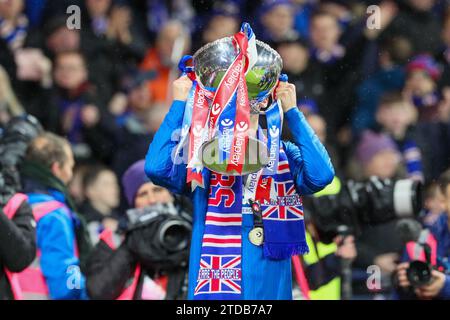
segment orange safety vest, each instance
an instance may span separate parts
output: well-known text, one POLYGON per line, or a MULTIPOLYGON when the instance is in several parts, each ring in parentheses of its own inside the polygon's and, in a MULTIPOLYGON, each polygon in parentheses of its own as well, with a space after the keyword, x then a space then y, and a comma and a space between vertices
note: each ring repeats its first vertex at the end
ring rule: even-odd
MULTIPOLYGON (((43 274, 40 267, 40 258, 41 254, 39 249, 38 249, 34 260, 31 265, 20 273, 12 273, 8 271, 6 273, 10 282, 14 297, 17 300, 49 300, 49 295, 48 288, 43 274)), ((32 207, 32 212, 36 223, 46 215, 56 210, 63 208, 69 210, 63 203, 54 200, 33 204, 32 207)), ((12 219, 23 201, 27 199, 27 196, 22 194, 18 194, 10 200, 5 208, 5 212, 10 220, 12 219), (10 209, 7 207, 11 202, 10 209), (16 207, 15 211, 12 210, 16 207)), ((75 254, 78 258, 78 250, 75 242, 75 254)))
POLYGON ((411 241, 406 244, 406 248, 408 256, 411 260, 418 260, 426 263, 425 251, 421 243, 426 243, 431 249, 431 264, 436 266, 437 262, 437 242, 433 235, 427 230, 425 230, 420 234, 418 242, 411 241))
MULTIPOLYGON (((135 296, 142 268, 138 263, 137 265, 132 278, 128 281, 124 290, 116 300, 133 300, 134 296, 135 296)), ((115 250, 120 244, 120 240, 110 229, 105 229, 100 235, 100 240, 105 242, 111 249, 115 250)), ((147 289, 145 283, 142 289, 141 300, 151 300, 152 296, 149 289, 147 289)), ((165 288, 167 284, 167 277, 162 277, 154 282, 165 288)))

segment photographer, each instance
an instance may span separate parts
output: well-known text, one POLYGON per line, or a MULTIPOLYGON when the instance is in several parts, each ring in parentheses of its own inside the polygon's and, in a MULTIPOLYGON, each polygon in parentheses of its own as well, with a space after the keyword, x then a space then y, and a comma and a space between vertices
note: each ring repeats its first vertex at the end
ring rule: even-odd
MULTIPOLYGON (((105 230, 100 237, 101 241, 97 244, 88 261, 87 280, 88 295, 93 299, 142 300, 178 299, 183 298, 182 286, 184 281, 188 254, 187 249, 170 253, 163 250, 164 244, 158 243, 157 239, 161 226, 170 219, 180 219, 179 209, 173 218, 169 217, 163 213, 158 213, 156 219, 150 219, 140 225, 132 221, 128 223, 128 230, 124 239, 120 234, 105 230)), ((141 160, 130 167, 125 173, 122 179, 125 194, 130 207, 135 208, 128 211, 129 217, 131 219, 130 211, 143 210, 145 216, 146 209, 156 208, 160 205, 171 207, 174 199, 167 189, 155 185, 148 180, 144 173, 144 161, 141 160)), ((175 242, 180 238, 176 235, 171 239, 175 242)))
POLYGON ((27 275, 27 282, 28 288, 35 288, 28 291, 33 299, 86 299, 85 279, 81 271, 91 247, 85 223, 76 212, 75 206, 69 194, 66 186, 71 179, 74 162, 73 154, 67 140, 50 133, 43 133, 34 139, 28 148, 25 161, 21 166, 24 190, 28 195, 37 224, 36 232, 38 248, 40 254, 35 262, 23 273, 27 275))
POLYGON ((13 284, 15 273, 20 272, 28 266, 34 259, 36 250, 35 231, 35 224, 30 207, 27 202, 27 196, 17 193, 4 203, 2 194, 2 199, 0 213, 0 300, 10 300, 14 299, 18 300, 22 298, 21 291, 17 286, 13 284))
MULTIPOLYGON (((439 180, 439 184, 444 197, 446 213, 440 216, 435 223, 431 226, 430 230, 437 242, 437 269, 433 268, 431 271, 431 278, 427 284, 413 287, 416 299, 450 299, 450 275, 448 274, 450 270, 448 262, 450 255, 450 225, 449 221, 450 211, 450 170, 448 170, 441 175, 439 180)), ((396 278, 397 277, 399 286, 404 291, 411 290, 412 285, 408 276, 408 270, 410 267, 410 262, 405 262, 398 265, 396 278)))
MULTIPOLYGON (((355 266, 365 270, 369 266, 374 264, 380 267, 383 277, 382 283, 386 282, 383 288, 387 289, 389 286, 389 278, 396 266, 396 262, 399 258, 398 252, 400 252, 402 247, 402 242, 396 231, 396 221, 392 220, 376 225, 364 225, 361 234, 356 241, 358 256, 355 262, 355 266)), ((382 179, 390 179, 395 178, 400 167, 400 154, 395 144, 387 135, 379 134, 369 131, 365 131, 362 136, 356 151, 356 156, 362 167, 365 178, 373 176, 382 179)), ((381 199, 375 199, 379 195, 374 195, 374 203, 382 204, 381 199)))
POLYGON ((18 274, 30 264, 35 257, 36 249, 35 223, 27 196, 18 192, 21 188, 20 179, 17 167, 22 162, 27 147, 31 139, 37 135, 42 130, 39 123, 31 116, 22 116, 10 119, 5 127, 0 140, 0 300, 21 299, 25 298, 18 274))

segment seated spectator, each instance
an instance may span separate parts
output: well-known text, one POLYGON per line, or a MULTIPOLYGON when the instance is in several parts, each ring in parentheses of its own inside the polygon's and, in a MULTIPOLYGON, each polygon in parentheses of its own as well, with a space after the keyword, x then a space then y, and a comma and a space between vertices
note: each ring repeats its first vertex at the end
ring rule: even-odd
MULTIPOLYGON (((80 269, 84 267, 85 260, 90 251, 91 246, 85 225, 77 213, 73 202, 68 193, 66 186, 71 179, 74 162, 73 154, 67 141, 51 133, 44 133, 33 140, 27 151, 26 160, 22 167, 23 181, 24 190, 28 195, 37 223, 37 248, 40 253, 40 259, 38 269, 45 280, 44 285, 45 292, 41 292, 52 299, 86 299, 85 279, 80 269), (73 287, 67 285, 71 279, 77 279, 73 287)), ((36 277, 33 281, 39 281, 36 277)))
POLYGON ((173 50, 176 41, 182 44, 181 53, 186 54, 190 48, 190 38, 183 25, 177 21, 168 21, 162 28, 158 34, 155 46, 148 51, 140 66, 141 69, 147 71, 152 70, 157 72, 157 78, 147 85, 155 102, 161 103, 169 105, 171 100, 169 89, 171 81, 170 76, 171 69, 175 67, 178 63, 178 61, 172 61, 173 50))
POLYGON ((404 99, 399 92, 385 94, 381 99, 376 115, 377 121, 381 127, 381 130, 386 133, 396 142, 398 149, 402 154, 402 160, 406 168, 408 177, 415 180, 424 181, 424 177, 422 161, 422 153, 417 141, 417 134, 414 127, 417 117, 417 111, 414 106, 404 99))
POLYGON ((117 179, 114 173, 106 167, 98 165, 88 167, 84 174, 82 184, 86 199, 80 208, 80 212, 84 215, 90 234, 92 243, 97 244, 99 235, 106 229, 116 232, 118 226, 118 213, 114 210, 118 208, 120 197, 120 191, 117 179))

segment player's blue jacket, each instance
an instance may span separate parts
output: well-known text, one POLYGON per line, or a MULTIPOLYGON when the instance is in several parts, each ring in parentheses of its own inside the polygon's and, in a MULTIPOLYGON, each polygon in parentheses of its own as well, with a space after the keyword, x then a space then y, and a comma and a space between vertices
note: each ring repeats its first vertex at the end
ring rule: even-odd
MULTIPOLYGON (((173 139, 174 132, 181 129, 184 112, 185 103, 181 101, 174 101, 162 124, 153 139, 146 157, 145 172, 154 183, 164 187, 175 193, 189 195, 193 202, 194 207, 193 218, 193 230, 190 255, 189 274, 189 287, 188 298, 192 299, 198 275, 208 198, 210 171, 205 170, 205 188, 198 188, 192 193, 186 185, 186 164, 180 164, 176 166, 175 173, 171 175, 172 165, 172 153, 178 142, 173 139)), ((312 194, 322 189, 334 179, 334 170, 327 152, 307 122, 304 116, 297 108, 292 108, 284 116, 292 133, 294 143, 282 141, 287 156, 297 189, 300 195, 312 194)), ((292 299, 292 279, 290 259, 276 261, 263 258, 263 248, 255 246, 248 241, 248 233, 253 227, 253 216, 245 214, 243 218, 242 233, 242 291, 243 299, 292 299)))

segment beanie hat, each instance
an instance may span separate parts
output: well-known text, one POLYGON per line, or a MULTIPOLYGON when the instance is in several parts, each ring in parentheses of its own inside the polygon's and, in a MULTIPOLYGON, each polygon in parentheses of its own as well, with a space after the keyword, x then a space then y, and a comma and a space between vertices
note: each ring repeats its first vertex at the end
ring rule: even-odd
POLYGON ((261 5, 260 9, 259 9, 261 17, 262 16, 263 16, 269 12, 276 7, 280 5, 294 6, 291 0, 264 0, 261 5))
POLYGON ((140 160, 129 167, 122 177, 122 183, 124 190, 125 195, 129 205, 134 207, 134 200, 137 193, 140 187, 146 183, 150 182, 150 179, 146 175, 144 170, 145 166, 145 160, 140 160))
POLYGON ((364 166, 368 164, 372 159, 375 155, 383 151, 387 151, 389 150, 396 153, 399 153, 397 146, 394 142, 390 137, 383 133, 377 133, 367 130, 362 133, 362 134, 356 150, 356 157, 359 162, 364 166))
POLYGON ((441 71, 439 67, 433 58, 429 55, 424 54, 414 57, 411 62, 408 63, 407 68, 406 68, 408 73, 416 70, 425 72, 432 78, 436 81, 437 80, 438 80, 441 74, 441 71))

